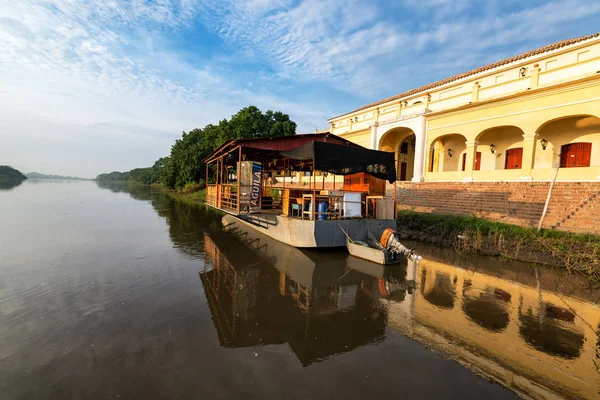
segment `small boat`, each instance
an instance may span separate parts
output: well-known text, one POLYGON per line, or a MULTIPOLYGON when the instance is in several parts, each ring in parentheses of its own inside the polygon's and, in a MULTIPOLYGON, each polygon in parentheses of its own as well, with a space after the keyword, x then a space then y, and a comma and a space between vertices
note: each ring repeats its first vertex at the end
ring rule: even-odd
POLYGON ((348 239, 346 245, 348 251, 352 256, 364 259, 382 265, 391 265, 400 263, 404 257, 398 253, 393 253, 383 249, 372 248, 366 243, 359 241, 352 241, 348 239))
POLYGON ((368 232, 366 242, 358 240, 353 240, 343 228, 338 224, 340 228, 346 236, 346 246, 349 252, 352 256, 364 259, 382 265, 391 265, 400 263, 403 258, 416 262, 422 258, 413 251, 402 244, 399 239, 396 231, 388 228, 383 231, 380 240, 377 240, 370 230, 368 232))

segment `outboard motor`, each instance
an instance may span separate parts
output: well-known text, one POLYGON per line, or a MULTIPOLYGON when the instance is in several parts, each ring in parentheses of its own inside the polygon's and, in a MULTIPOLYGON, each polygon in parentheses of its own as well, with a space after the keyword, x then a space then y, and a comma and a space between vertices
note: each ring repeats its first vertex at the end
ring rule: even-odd
POLYGON ((398 236, 398 232, 390 228, 384 230, 380 239, 380 243, 387 251, 398 254, 402 254, 408 259, 412 261, 416 261, 421 259, 422 257, 415 254, 414 249, 409 249, 401 243, 398 236))

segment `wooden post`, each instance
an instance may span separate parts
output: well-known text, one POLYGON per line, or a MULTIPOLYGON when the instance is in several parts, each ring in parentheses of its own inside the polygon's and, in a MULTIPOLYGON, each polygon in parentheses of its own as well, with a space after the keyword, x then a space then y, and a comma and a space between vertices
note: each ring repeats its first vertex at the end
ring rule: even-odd
POLYGON ((312 173, 313 183, 313 192, 312 207, 313 221, 316 221, 316 206, 317 208, 316 199, 316 174, 314 160, 313 161, 312 173))
POLYGON ((242 159, 242 148, 240 145, 239 148, 238 159, 236 171, 237 179, 237 213, 240 214, 241 212, 241 179, 240 170, 242 159))
POLYGON ((284 158, 283 161, 283 191, 285 191, 285 186, 286 170, 286 158, 284 158))
POLYGON ((559 172, 560 166, 560 162, 558 166, 556 169, 553 179, 550 184, 548 193, 544 208, 537 228, 539 232, 540 231, 542 227, 543 221, 547 212, 551 196, 552 191, 559 172))
POLYGON ((397 186, 395 180, 394 182, 394 211, 393 216, 394 214, 394 219, 397 220, 397 186))

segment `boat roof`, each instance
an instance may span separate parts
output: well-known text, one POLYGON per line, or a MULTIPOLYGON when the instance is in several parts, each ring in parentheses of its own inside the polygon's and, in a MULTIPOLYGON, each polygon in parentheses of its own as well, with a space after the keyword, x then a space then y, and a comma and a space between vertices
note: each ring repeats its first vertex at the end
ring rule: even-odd
POLYGON ((250 149, 257 150, 262 153, 263 157, 267 156, 269 152, 277 153, 277 156, 281 152, 297 148, 314 141, 321 142, 326 142, 351 146, 356 147, 363 147, 345 139, 328 132, 326 133, 318 133, 302 134, 287 136, 270 137, 262 138, 245 138, 229 140, 224 143, 202 161, 209 162, 232 151, 239 146, 243 149, 250 149))

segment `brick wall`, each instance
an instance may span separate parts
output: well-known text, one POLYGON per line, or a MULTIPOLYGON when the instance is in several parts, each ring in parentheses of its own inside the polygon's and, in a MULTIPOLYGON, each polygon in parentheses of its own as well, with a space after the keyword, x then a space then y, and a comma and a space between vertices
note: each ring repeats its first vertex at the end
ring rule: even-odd
MULTIPOLYGON (((472 215, 494 221, 523 226, 537 226, 543 210, 549 187, 549 182, 427 182, 421 183, 397 182, 398 209, 432 213, 470 216, 472 215)), ((600 234, 600 182, 557 182, 554 186, 550 203, 544 222, 543 228, 563 230, 578 233, 587 233, 600 234)))

